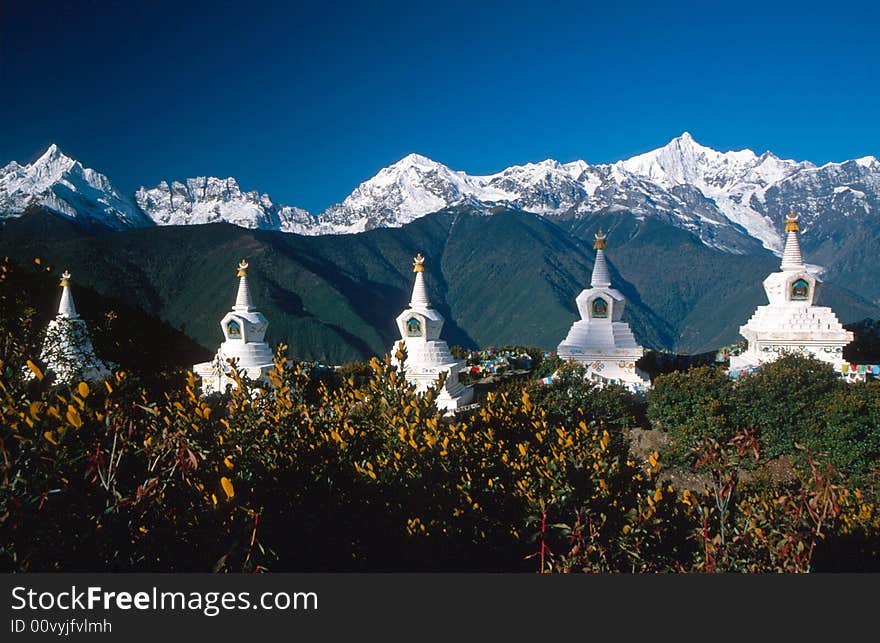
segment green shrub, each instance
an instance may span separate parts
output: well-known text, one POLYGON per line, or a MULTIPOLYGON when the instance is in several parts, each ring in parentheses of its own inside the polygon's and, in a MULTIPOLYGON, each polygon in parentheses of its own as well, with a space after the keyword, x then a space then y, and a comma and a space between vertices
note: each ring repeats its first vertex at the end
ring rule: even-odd
POLYGON ((717 367, 703 366, 656 377, 647 396, 647 416, 652 425, 668 433, 670 437, 670 444, 667 455, 672 462, 693 464, 693 451, 700 439, 708 437, 724 443, 734 435, 735 427, 731 421, 734 404, 734 392, 733 383, 723 370, 717 367))
POLYGON ((756 373, 742 376, 735 385, 734 410, 734 421, 738 427, 758 431, 765 458, 795 453, 795 443, 807 445, 814 443, 825 426, 825 404, 831 395, 846 386, 837 376, 831 366, 814 358, 797 355, 786 355, 773 362, 763 365, 756 373))
POLYGON ((880 382, 872 382, 865 384, 852 384, 838 388, 827 397, 823 406, 824 424, 818 433, 811 436, 810 446, 816 451, 827 453, 831 462, 837 469, 848 473, 856 479, 864 479, 880 461, 880 382))

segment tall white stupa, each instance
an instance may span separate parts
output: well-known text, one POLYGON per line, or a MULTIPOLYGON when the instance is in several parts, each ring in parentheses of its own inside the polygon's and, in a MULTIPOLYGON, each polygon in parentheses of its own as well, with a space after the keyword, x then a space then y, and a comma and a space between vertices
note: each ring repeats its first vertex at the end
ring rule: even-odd
POLYGON ((58 383, 68 383, 76 381, 99 381, 111 375, 109 366, 96 356, 86 323, 78 314, 70 288, 71 273, 65 270, 60 283, 62 290, 58 312, 48 325, 40 356, 49 371, 54 372, 58 383))
POLYGON ((843 362, 842 349, 853 340, 853 333, 844 329, 831 308, 813 305, 818 280, 807 270, 802 258, 798 240, 799 218, 792 212, 786 218, 787 238, 779 272, 772 273, 762 282, 770 305, 759 306, 747 323, 740 327, 740 333, 748 342, 748 349, 739 355, 731 357, 730 370, 735 371, 773 361, 783 354, 793 352, 812 355, 831 364, 839 371, 843 362))
POLYGON ((636 363, 644 354, 644 349, 637 342, 628 324, 622 320, 626 300, 622 293, 611 287, 611 279, 604 253, 607 237, 601 230, 595 235, 596 258, 591 279, 591 288, 583 290, 575 299, 581 318, 573 324, 567 336, 558 347, 559 358, 578 361, 587 367, 589 379, 599 384, 620 384, 633 391, 642 391, 650 386, 650 380, 647 374, 637 368, 636 363))
MULTIPOLYGON (((438 407, 449 414, 471 402, 473 398, 473 389, 462 384, 459 380, 459 373, 464 366, 463 362, 454 359, 446 342, 439 338, 444 324, 444 317, 430 305, 424 280, 425 258, 419 253, 414 259, 415 282, 409 306, 395 319, 407 354, 403 369, 406 379, 416 385, 418 391, 424 391, 436 384, 441 371, 447 374, 444 385, 436 400, 438 407)), ((391 348, 392 362, 399 367, 399 362, 396 358, 399 341, 391 348)))
POLYGON ((221 319, 220 324, 225 340, 220 346, 213 360, 193 365, 193 372, 201 378, 203 393, 207 395, 215 392, 224 393, 228 384, 235 387, 235 381, 229 376, 232 367, 228 360, 235 361, 241 375, 255 381, 262 379, 274 368, 274 353, 264 339, 268 326, 268 322, 264 315, 254 308, 249 290, 247 273, 248 261, 242 260, 238 266, 237 276, 239 280, 237 295, 233 308, 221 319))

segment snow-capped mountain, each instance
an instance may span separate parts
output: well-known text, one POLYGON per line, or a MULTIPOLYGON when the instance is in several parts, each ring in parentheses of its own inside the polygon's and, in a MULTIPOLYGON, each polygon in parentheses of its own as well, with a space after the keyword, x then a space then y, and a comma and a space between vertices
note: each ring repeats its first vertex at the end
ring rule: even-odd
POLYGON ((812 163, 780 159, 768 151, 758 156, 749 150, 721 153, 696 143, 686 132, 663 148, 618 163, 628 171, 643 176, 664 187, 687 185, 694 186, 705 196, 712 200, 729 219, 745 228, 751 236, 761 241, 765 247, 778 252, 782 245, 782 216, 792 210, 800 215, 805 247, 815 246, 843 221, 857 221, 873 216, 880 207, 880 163, 872 156, 848 161, 817 166, 812 163))
POLYGON ((717 207, 730 221, 743 227, 766 247, 777 252, 782 250, 782 239, 778 230, 778 224, 761 205, 768 187, 806 168, 813 168, 812 164, 779 159, 768 151, 759 156, 750 150, 734 151, 722 153, 696 143, 688 132, 686 132, 662 148, 617 163, 623 170, 642 177, 666 189, 687 185, 694 187, 705 197, 712 200, 717 207))
POLYGON ((87 224, 98 224, 114 229, 120 229, 151 225, 151 221, 127 198, 117 192, 106 176, 65 155, 53 144, 33 163, 21 165, 13 160, 0 170, 0 218, 19 215, 31 204, 41 205, 68 218, 87 224))
POLYGON ((687 131, 663 147, 616 163, 591 165, 581 160, 563 164, 552 159, 508 168, 494 175, 471 176, 412 153, 360 185, 348 198, 317 216, 325 230, 351 231, 398 226, 436 210, 464 202, 487 206, 502 204, 550 217, 582 217, 625 211, 640 217, 654 217, 697 234, 705 244, 730 252, 740 253, 755 250, 755 243, 779 254, 783 245, 782 217, 793 209, 801 215, 806 236, 813 227, 818 231, 840 217, 857 217, 878 211, 880 204, 880 163, 873 157, 818 166, 808 162, 781 159, 769 152, 758 155, 750 150, 720 152, 697 143, 687 131))
POLYGON ((330 207, 319 216, 319 220, 328 225, 341 230, 355 232, 378 227, 398 227, 426 214, 440 210, 451 204, 462 202, 474 193, 475 187, 467 174, 452 171, 448 167, 417 154, 410 154, 399 161, 379 171, 374 177, 362 183, 341 203, 330 207))
POLYGON ((502 203, 540 214, 556 213, 572 207, 588 193, 589 180, 584 180, 583 174, 589 166, 581 161, 565 165, 549 160, 536 164, 510 167, 495 175, 483 176, 469 176, 418 154, 409 154, 360 185, 341 203, 330 207, 318 216, 319 220, 330 226, 359 231, 379 227, 397 227, 432 212, 465 202, 490 206, 502 203))
POLYGON ((164 181, 154 188, 140 188, 131 198, 118 192, 106 176, 65 155, 54 143, 33 163, 21 165, 14 160, 0 170, 0 219, 19 216, 32 204, 37 204, 65 217, 88 225, 96 224, 116 230, 157 225, 185 225, 218 222, 227 222, 244 227, 310 234, 330 233, 302 208, 274 204, 268 196, 255 191, 243 192, 234 178, 197 177, 188 179, 183 183, 175 181, 170 184, 164 181))
POLYGON ((550 217, 570 219, 626 212, 640 218, 654 218, 694 233, 707 245, 731 253, 751 253, 763 247, 779 254, 782 248, 784 215, 793 209, 801 215, 804 248, 818 247, 828 235, 840 233, 841 222, 873 217, 880 211, 880 164, 874 156, 818 166, 806 161, 783 160, 769 152, 758 155, 750 150, 720 152, 699 144, 686 132, 659 149, 614 163, 593 165, 581 160, 565 163, 552 160, 513 166, 491 175, 469 175, 417 154, 409 154, 362 183, 343 201, 316 215, 296 207, 274 203, 266 193, 242 190, 234 178, 199 177, 140 188, 131 199, 117 193, 106 177, 65 156, 53 144, 36 162, 23 166, 13 161, 0 170, 0 218, 19 215, 33 201, 72 219, 97 222, 115 229, 152 225, 184 225, 226 221, 243 227, 316 235, 351 233, 382 227, 399 227, 422 216, 455 205, 465 204, 477 211, 491 213, 499 204, 550 217))
POLYGON ((158 225, 186 225, 225 222, 244 227, 310 234, 317 227, 314 218, 306 211, 300 208, 274 204, 267 194, 261 194, 256 191, 243 192, 234 178, 197 177, 188 179, 183 183, 162 181, 158 186, 149 189, 142 187, 135 192, 135 201, 138 207, 158 225))
POLYGON ((726 216, 716 203, 693 185, 671 181, 661 183, 620 164, 591 165, 580 160, 564 164, 551 159, 536 163, 510 167, 496 174, 473 177, 416 154, 410 154, 363 183, 343 203, 330 207, 317 217, 326 229, 358 231, 379 227, 392 227, 402 225, 420 216, 463 202, 488 207, 502 204, 549 217, 579 217, 625 211, 640 217, 655 217, 695 233, 708 245, 732 252, 741 253, 756 250, 755 238, 726 216))
POLYGON ((452 170, 444 165, 417 154, 409 154, 360 185, 342 203, 332 206, 319 215, 319 220, 332 224, 362 229, 402 225, 425 214, 464 202, 492 205, 503 203, 528 211, 544 214, 562 212, 572 207, 595 189, 599 182, 593 174, 586 174, 591 167, 582 161, 564 164, 552 160, 508 168, 497 174, 484 176, 472 176, 452 170))

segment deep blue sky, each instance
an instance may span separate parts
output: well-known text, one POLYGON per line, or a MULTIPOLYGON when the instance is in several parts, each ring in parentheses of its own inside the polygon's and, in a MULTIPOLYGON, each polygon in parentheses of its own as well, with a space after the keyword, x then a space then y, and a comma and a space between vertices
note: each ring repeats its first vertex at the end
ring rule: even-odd
POLYGON ((880 55, 880 3, 738 2, 493 2, 474 7, 472 2, 242 2, 238 3, 5 0, 0 8, 0 163, 31 160, 50 142, 108 176, 121 191, 195 175, 235 176, 244 188, 268 192, 273 200, 318 211, 344 197, 361 181, 413 150, 469 173, 491 173, 509 165, 548 158, 609 162, 657 147, 687 129, 699 142, 720 149, 770 149, 781 156, 823 162, 880 153, 878 110, 880 55))

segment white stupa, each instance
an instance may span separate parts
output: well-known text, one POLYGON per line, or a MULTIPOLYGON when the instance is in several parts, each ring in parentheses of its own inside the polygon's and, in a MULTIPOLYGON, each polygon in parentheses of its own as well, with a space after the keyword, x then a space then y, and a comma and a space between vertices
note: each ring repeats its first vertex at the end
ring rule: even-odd
POLYGON ((62 292, 58 312, 48 325, 41 353, 41 359, 49 371, 54 372, 58 383, 68 383, 76 381, 99 381, 111 375, 108 365, 99 359, 95 353, 86 323, 77 313, 70 287, 71 273, 65 270, 60 281, 62 292))
POLYGON ((239 263, 237 275, 239 282, 235 305, 221 320, 220 324, 225 340, 220 346, 215 357, 212 361, 193 365, 193 372, 201 378, 203 393, 207 395, 215 392, 224 393, 228 384, 235 387, 235 382, 229 375, 231 368, 230 360, 234 360, 241 375, 255 381, 265 378, 274 366, 272 350, 264 340, 268 324, 266 317, 254 308, 249 291, 247 273, 248 263, 244 259, 239 263))
POLYGON ((637 342, 628 324, 622 320, 626 300, 622 293, 611 287, 610 275, 604 253, 607 237, 600 230, 595 236, 596 257, 591 280, 591 288, 583 290, 575 300, 582 319, 574 323, 565 339, 558 347, 559 358, 578 361, 587 367, 589 379, 599 384, 620 384, 634 391, 642 391, 650 386, 649 376, 636 367, 636 363, 644 354, 644 349, 637 342))
MULTIPOLYGON (((443 315, 431 307, 424 282, 424 257, 419 253, 414 260, 415 281, 409 306, 396 319, 407 354, 403 369, 406 379, 415 384, 418 391, 424 391, 436 384, 441 371, 447 374, 444 385, 437 398, 437 407, 450 413, 470 403, 473 398, 473 389, 460 383, 458 376, 465 363, 454 359, 445 341, 439 339, 444 323, 443 315)), ((399 367, 396 357, 399 341, 391 348, 392 362, 399 367)))
POLYGON ((731 357, 730 370, 735 371, 773 361, 784 353, 793 352, 813 355, 819 359, 830 363, 839 371, 843 362, 842 349, 853 340, 853 333, 844 329, 831 308, 813 305, 818 280, 807 270, 802 258, 798 240, 799 222, 798 216, 791 212, 786 218, 787 238, 779 272, 771 273, 763 282, 770 305, 759 306, 747 323, 740 327, 740 333, 748 342, 748 349, 739 355, 731 357))

